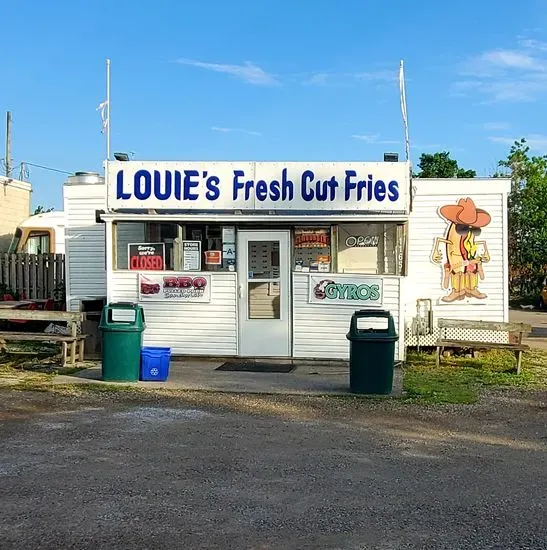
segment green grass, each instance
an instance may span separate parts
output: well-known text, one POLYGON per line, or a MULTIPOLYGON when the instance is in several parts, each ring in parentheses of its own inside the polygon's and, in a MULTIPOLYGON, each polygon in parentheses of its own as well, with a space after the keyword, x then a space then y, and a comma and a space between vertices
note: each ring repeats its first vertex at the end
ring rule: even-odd
POLYGON ((496 350, 481 354, 480 358, 475 359, 463 358, 443 358, 440 367, 436 367, 434 354, 410 354, 404 370, 403 388, 406 400, 425 403, 473 403, 478 400, 481 390, 488 387, 516 387, 524 389, 529 388, 547 388, 547 353, 535 350, 524 354, 522 371, 518 375, 514 372, 515 366, 514 354, 496 350))
MULTIPOLYGON (((499 388, 510 387, 522 389, 547 389, 547 352, 534 350, 524 354, 522 371, 518 375, 514 372, 515 362, 513 354, 501 351, 482 353, 478 359, 448 357, 443 359, 441 367, 436 368, 434 354, 411 353, 404 368, 403 385, 404 393, 402 399, 410 403, 438 404, 447 403, 456 403, 467 404, 476 402, 485 388, 499 388)), ((73 374, 81 368, 60 368, 55 358, 50 357, 36 358, 36 347, 29 349, 30 356, 24 354, 19 347, 15 353, 0 354, 0 387, 2 377, 10 388, 18 390, 48 391, 76 395, 87 393, 108 393, 123 392, 134 394, 142 394, 151 391, 146 388, 123 384, 81 384, 53 385, 52 380, 56 374, 73 374)), ((355 399, 355 396, 328 396, 329 401, 339 399, 355 399)), ((165 390, 155 390, 160 393, 165 390)))

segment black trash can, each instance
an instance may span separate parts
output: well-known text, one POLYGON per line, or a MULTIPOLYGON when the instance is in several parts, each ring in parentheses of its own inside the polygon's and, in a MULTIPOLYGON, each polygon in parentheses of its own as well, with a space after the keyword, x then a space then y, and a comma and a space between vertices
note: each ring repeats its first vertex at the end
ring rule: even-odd
POLYGON ((390 394, 392 390, 395 354, 395 344, 398 340, 393 317, 389 311, 379 310, 362 310, 356 312, 352 315, 350 327, 347 338, 350 342, 350 360, 349 364, 350 376, 350 392, 364 394, 390 394))

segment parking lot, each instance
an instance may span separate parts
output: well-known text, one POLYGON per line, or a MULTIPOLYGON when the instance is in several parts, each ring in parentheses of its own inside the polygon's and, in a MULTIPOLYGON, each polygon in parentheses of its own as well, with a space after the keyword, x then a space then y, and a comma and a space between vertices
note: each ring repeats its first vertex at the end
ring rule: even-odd
POLYGON ((516 322, 530 324, 532 327, 532 331, 525 343, 536 348, 547 350, 547 310, 540 310, 536 309, 532 310, 515 309, 511 309, 509 315, 511 322, 516 322))
POLYGON ((0 476, 0 548, 95 548, 373 549, 544 549, 547 532, 545 517, 547 472, 545 395, 537 393, 498 392, 471 406, 416 406, 389 400, 223 394, 184 391, 171 397, 133 395, 113 391, 76 397, 40 392, 0 392, 0 476))

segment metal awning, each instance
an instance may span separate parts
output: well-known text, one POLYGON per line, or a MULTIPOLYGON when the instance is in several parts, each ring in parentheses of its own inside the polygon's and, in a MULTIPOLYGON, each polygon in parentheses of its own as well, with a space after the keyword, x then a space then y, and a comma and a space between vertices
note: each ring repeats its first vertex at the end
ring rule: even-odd
POLYGON ((101 213, 100 218, 105 222, 128 221, 183 222, 231 223, 268 223, 275 225, 282 223, 298 224, 321 223, 329 222, 334 223, 360 222, 403 223, 409 220, 406 212, 381 213, 351 212, 341 212, 337 213, 327 212, 299 212, 266 214, 252 213, 239 211, 221 212, 195 212, 161 213, 146 211, 134 211, 132 212, 115 212, 101 213))

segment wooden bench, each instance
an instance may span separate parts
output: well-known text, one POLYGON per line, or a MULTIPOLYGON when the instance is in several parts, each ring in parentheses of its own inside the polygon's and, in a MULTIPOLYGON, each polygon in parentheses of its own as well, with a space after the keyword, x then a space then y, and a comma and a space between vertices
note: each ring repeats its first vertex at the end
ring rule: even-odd
POLYGON ((61 344, 62 348, 62 356, 63 366, 66 366, 67 362, 74 366, 77 360, 84 361, 84 346, 86 335, 78 333, 79 329, 84 318, 84 314, 80 312, 52 311, 29 310, 23 309, 0 309, 0 321, 20 321, 33 322, 40 321, 53 323, 58 322, 66 323, 70 334, 60 334, 41 332, 17 332, 4 330, 0 332, 0 350, 5 349, 6 341, 29 341, 56 342, 61 344))
POLYGON ((515 352, 516 361, 516 372, 520 374, 522 359, 522 352, 529 350, 529 346, 522 344, 523 337, 531 332, 531 326, 526 324, 518 323, 489 322, 481 321, 472 321, 449 319, 438 319, 438 325, 440 332, 440 336, 437 341, 436 364, 440 365, 441 356, 445 348, 493 349, 502 349, 515 352), (448 337, 447 333, 451 330, 453 331, 458 329, 463 330, 486 331, 501 333, 508 333, 508 337, 512 332, 517 334, 517 342, 513 343, 503 343, 461 340, 448 337))

